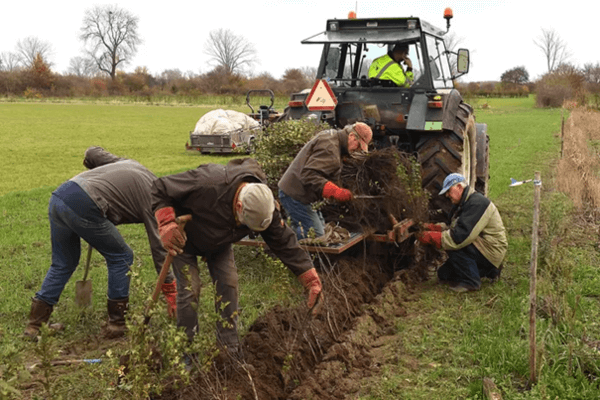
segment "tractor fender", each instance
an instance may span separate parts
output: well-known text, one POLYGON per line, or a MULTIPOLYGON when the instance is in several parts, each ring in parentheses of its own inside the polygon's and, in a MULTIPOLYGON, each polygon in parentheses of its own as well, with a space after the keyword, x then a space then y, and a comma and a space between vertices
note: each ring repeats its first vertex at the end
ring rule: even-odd
POLYGON ((476 123, 476 174, 478 178, 483 178, 488 176, 489 170, 489 137, 487 133, 487 124, 483 123, 476 123))
POLYGON ((452 89, 446 94, 444 96, 443 122, 442 127, 445 130, 451 131, 455 131, 456 127, 455 126, 457 118, 456 117, 460 105, 463 101, 462 97, 456 89, 452 89))

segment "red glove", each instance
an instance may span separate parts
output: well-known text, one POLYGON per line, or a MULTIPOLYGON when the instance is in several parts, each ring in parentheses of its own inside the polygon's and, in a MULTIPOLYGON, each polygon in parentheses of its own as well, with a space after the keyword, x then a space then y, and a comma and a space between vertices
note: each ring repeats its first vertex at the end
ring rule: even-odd
POLYGON ((165 207, 155 211, 155 216, 158 223, 159 234, 164 248, 172 255, 175 256, 182 253, 186 240, 185 232, 179 227, 178 220, 175 216, 175 212, 173 207, 165 207))
POLYGON ((170 318, 176 318, 177 304, 176 306, 177 290, 176 281, 169 283, 163 283, 161 289, 165 297, 167 304, 167 311, 170 318))
POLYGON ((442 225, 433 223, 423 223, 422 225, 425 230, 432 231, 436 231, 441 232, 442 230, 442 225))
POLYGON ((320 303, 321 294, 322 288, 322 284, 320 279, 314 267, 297 277, 303 286, 308 292, 307 307, 312 310, 313 315, 317 314, 318 308, 317 303, 320 303))
POLYGON ((425 231, 418 235, 417 234, 417 239, 422 243, 426 244, 430 244, 435 245, 439 250, 441 247, 441 240, 442 232, 440 231, 425 231))
POLYGON ((338 201, 345 202, 351 200, 353 196, 350 190, 341 188, 336 185, 333 182, 329 181, 324 185, 322 196, 325 198, 333 198, 338 201))

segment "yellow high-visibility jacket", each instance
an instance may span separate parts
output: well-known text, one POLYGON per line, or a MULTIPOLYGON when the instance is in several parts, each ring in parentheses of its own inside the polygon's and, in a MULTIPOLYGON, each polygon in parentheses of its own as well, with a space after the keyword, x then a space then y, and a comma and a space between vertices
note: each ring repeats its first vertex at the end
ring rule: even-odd
POLYGON ((411 82, 414 78, 413 72, 409 71, 405 73, 401 65, 393 60, 389 54, 379 57, 373 61, 369 69, 369 78, 374 78, 382 80, 390 80, 400 87, 409 87, 411 82))

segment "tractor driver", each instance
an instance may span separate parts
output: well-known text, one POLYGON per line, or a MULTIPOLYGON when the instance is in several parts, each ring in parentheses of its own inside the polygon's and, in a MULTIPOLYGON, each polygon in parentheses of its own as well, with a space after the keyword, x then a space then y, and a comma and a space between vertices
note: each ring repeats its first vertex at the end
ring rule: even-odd
POLYGON ((408 56, 409 49, 408 44, 397 43, 390 53, 389 51, 387 54, 377 58, 373 61, 369 69, 369 78, 373 78, 381 80, 388 80, 393 82, 399 87, 409 87, 414 79, 412 64, 412 62, 408 56), (403 62, 406 66, 406 73, 400 63, 403 62))

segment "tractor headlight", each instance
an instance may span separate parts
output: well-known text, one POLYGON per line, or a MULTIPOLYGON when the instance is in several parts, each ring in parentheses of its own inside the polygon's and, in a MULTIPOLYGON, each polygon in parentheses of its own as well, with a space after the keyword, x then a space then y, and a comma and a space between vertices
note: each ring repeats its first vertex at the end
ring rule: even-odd
POLYGON ((407 27, 409 30, 416 29, 417 25, 417 21, 412 19, 407 21, 407 27))

